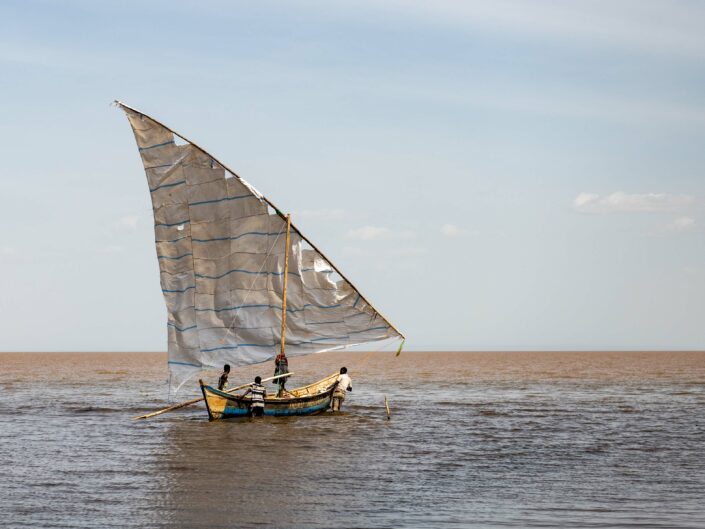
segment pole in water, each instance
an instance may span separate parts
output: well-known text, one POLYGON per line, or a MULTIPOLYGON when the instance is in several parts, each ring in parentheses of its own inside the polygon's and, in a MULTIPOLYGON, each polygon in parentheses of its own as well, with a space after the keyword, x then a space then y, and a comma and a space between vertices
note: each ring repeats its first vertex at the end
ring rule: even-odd
POLYGON ((384 396, 384 400, 386 411, 388 421, 389 420, 391 419, 391 414, 388 402, 386 395, 384 396))

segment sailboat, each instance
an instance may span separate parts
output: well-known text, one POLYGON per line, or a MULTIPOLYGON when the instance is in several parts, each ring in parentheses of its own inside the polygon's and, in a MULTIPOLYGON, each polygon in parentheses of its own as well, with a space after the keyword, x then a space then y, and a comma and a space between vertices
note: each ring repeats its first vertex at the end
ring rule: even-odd
MULTIPOLYGON (((169 389, 171 395, 203 371, 217 369, 227 363, 234 367, 270 361, 278 354, 284 358, 342 349, 361 344, 398 339, 403 345, 404 335, 368 301, 345 276, 291 221, 291 216, 285 214, 257 189, 204 149, 152 117, 118 100, 114 104, 124 111, 132 128, 146 175, 153 208, 155 238, 161 285, 167 310, 169 389)), ((337 382, 337 372, 311 384, 265 397, 265 415, 308 415, 328 410, 337 382)), ((210 420, 247 415, 252 398, 234 394, 234 389, 221 391, 199 380, 210 420)))

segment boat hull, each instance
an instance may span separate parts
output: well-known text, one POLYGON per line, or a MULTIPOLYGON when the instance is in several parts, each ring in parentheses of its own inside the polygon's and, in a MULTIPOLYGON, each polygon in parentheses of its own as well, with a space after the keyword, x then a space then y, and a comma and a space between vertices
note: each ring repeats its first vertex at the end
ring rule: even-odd
MULTIPOLYGON (((288 392, 290 396, 284 397, 265 397, 264 416, 281 416, 310 415, 326 411, 331 405, 332 398, 337 382, 337 373, 308 386, 294 389, 288 392)), ((199 380, 210 420, 215 420, 228 418, 245 417, 250 415, 251 396, 244 397, 224 392, 203 383, 199 380)))

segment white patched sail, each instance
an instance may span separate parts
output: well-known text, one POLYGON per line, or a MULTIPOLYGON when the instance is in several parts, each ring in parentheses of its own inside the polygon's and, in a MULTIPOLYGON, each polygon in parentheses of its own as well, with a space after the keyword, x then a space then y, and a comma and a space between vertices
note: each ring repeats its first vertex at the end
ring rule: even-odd
MULTIPOLYGON (((168 313, 168 352, 172 392, 203 369, 220 368, 225 363, 237 366, 267 361, 279 353, 286 230, 287 220, 263 195, 200 148, 186 140, 177 144, 174 132, 151 118, 118 102, 126 113, 133 130, 144 166, 153 205, 156 246, 162 286, 168 313)), ((286 329, 286 356, 302 355, 403 336, 371 306, 292 225, 290 242, 286 329)))

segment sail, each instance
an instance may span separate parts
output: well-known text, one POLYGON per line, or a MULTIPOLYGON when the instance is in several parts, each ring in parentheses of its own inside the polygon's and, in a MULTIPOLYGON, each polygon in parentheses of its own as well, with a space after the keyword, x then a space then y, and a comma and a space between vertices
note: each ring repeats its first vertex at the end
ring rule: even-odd
MULTIPOLYGON (((181 137, 178 144, 174 132, 155 120, 119 102, 132 127, 144 166, 153 206, 155 236, 162 288, 168 314, 168 357, 172 392, 203 369, 220 368, 225 363, 238 366, 262 362, 273 358, 279 352, 287 220, 262 194, 199 147, 181 137)), ((289 249, 286 332, 286 352, 288 356, 304 355, 402 336, 337 270, 333 265, 292 226, 289 249)))

